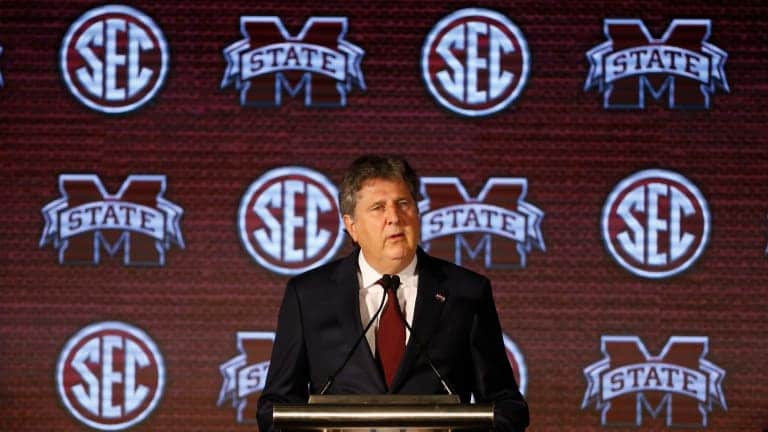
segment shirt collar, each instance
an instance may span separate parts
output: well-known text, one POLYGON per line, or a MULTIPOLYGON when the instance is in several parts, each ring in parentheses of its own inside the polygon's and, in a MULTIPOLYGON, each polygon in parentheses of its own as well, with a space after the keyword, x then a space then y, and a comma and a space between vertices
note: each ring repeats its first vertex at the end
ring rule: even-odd
MULTIPOLYGON (((377 283, 383 275, 374 270, 366 260, 361 249, 358 259, 359 272, 360 271, 362 281, 361 288, 368 288, 377 283)), ((417 257, 416 253, 410 263, 402 270, 397 275, 403 280, 412 278, 416 273, 417 257)))

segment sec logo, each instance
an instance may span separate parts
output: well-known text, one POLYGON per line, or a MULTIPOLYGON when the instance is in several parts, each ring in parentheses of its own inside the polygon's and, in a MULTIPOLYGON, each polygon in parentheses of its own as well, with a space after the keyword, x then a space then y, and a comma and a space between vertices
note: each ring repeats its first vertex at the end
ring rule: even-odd
POLYGON ((698 188, 682 175, 669 171, 652 169, 639 172, 621 181, 613 190, 604 205, 601 224, 604 242, 609 252, 620 265, 634 274, 648 278, 663 278, 675 275, 689 268, 700 256, 708 242, 710 227, 710 217, 707 203, 698 188))
POLYGON ((485 9, 470 8, 457 11, 443 18, 429 33, 422 50, 422 76, 432 96, 444 107, 458 114, 473 117, 490 115, 506 108, 519 96, 527 81, 530 67, 530 56, 526 40, 517 26, 505 16, 497 12, 485 9))
POLYGON ((336 187, 321 173, 302 167, 282 167, 267 172, 251 185, 243 197, 238 212, 238 226, 241 242, 251 257, 264 267, 276 273, 287 275, 298 274, 328 261, 335 255, 343 240, 343 226, 337 201, 338 193, 336 187))
POLYGON ((152 339, 142 330, 122 322, 100 322, 83 328, 67 342, 58 360, 56 378, 59 395, 67 410, 78 420, 92 428, 109 431, 125 429, 142 421, 154 410, 162 395, 165 379, 164 360, 152 339))
POLYGON ((168 68, 169 54, 165 39, 160 29, 150 17, 131 7, 119 5, 108 5, 90 10, 75 21, 70 27, 63 40, 60 52, 60 64, 62 75, 70 92, 83 104, 94 110, 109 114, 119 114, 137 109, 153 98, 164 82, 168 68))

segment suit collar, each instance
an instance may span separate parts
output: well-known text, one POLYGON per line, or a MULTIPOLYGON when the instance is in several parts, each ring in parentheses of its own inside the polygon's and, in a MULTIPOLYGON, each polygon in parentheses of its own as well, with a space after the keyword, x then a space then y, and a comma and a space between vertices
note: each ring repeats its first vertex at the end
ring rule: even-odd
MULTIPOLYGON (((352 349, 352 345, 359 339, 363 331, 363 324, 360 320, 358 265, 359 248, 356 248, 351 254, 341 260, 333 275, 337 290, 338 298, 336 303, 338 320, 341 326, 344 338, 349 344, 345 349, 352 349)), ((367 342, 363 339, 359 344, 350 360, 362 368, 380 393, 386 392, 386 387, 382 373, 367 342)))
POLYGON ((396 392, 398 388, 408 376, 410 370, 428 348, 429 342, 440 320, 446 296, 445 275, 439 268, 436 261, 420 248, 417 251, 418 264, 417 271, 419 277, 417 295, 411 334, 401 364, 395 377, 390 392, 396 392))
MULTIPOLYGON (((439 322, 447 295, 446 277, 437 264, 436 260, 419 248, 417 252, 417 271, 419 279, 411 334, 402 361, 389 392, 396 393, 398 389, 407 378, 413 365, 423 356, 422 352, 428 350, 428 343, 439 322)), ((337 305, 337 312, 344 336, 349 343, 348 349, 352 349, 352 345, 363 332, 363 323, 360 322, 359 287, 357 272, 359 249, 355 249, 351 254, 340 261, 333 275, 339 294, 337 305)), ((362 340, 351 361, 357 362, 371 378, 382 394, 388 391, 381 371, 367 343, 362 340)))

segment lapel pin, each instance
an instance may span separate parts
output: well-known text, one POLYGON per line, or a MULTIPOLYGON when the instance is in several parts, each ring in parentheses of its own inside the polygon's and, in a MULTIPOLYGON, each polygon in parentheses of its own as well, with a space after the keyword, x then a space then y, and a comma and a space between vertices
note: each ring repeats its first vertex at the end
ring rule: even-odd
POLYGON ((438 302, 443 303, 445 302, 446 298, 442 294, 438 293, 435 296, 435 298, 438 302))

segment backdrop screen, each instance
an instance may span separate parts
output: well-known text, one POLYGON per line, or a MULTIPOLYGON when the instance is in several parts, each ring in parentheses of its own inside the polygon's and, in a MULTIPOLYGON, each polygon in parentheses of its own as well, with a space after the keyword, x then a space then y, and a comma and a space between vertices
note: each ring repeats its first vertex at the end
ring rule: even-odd
POLYGON ((287 281, 294 275, 349 254, 353 249, 339 217, 338 186, 350 161, 365 153, 403 154, 420 175, 421 247, 433 255, 462 265, 490 277, 508 356, 531 411, 531 430, 664 430, 679 427, 726 431, 768 429, 768 294, 768 175, 766 45, 765 3, 556 1, 534 2, 360 2, 204 1, 97 4, 88 1, 0 3, 0 138, 2 159, 0 283, 0 431, 128 430, 205 431, 257 430, 254 411, 268 371, 278 311, 287 281))

